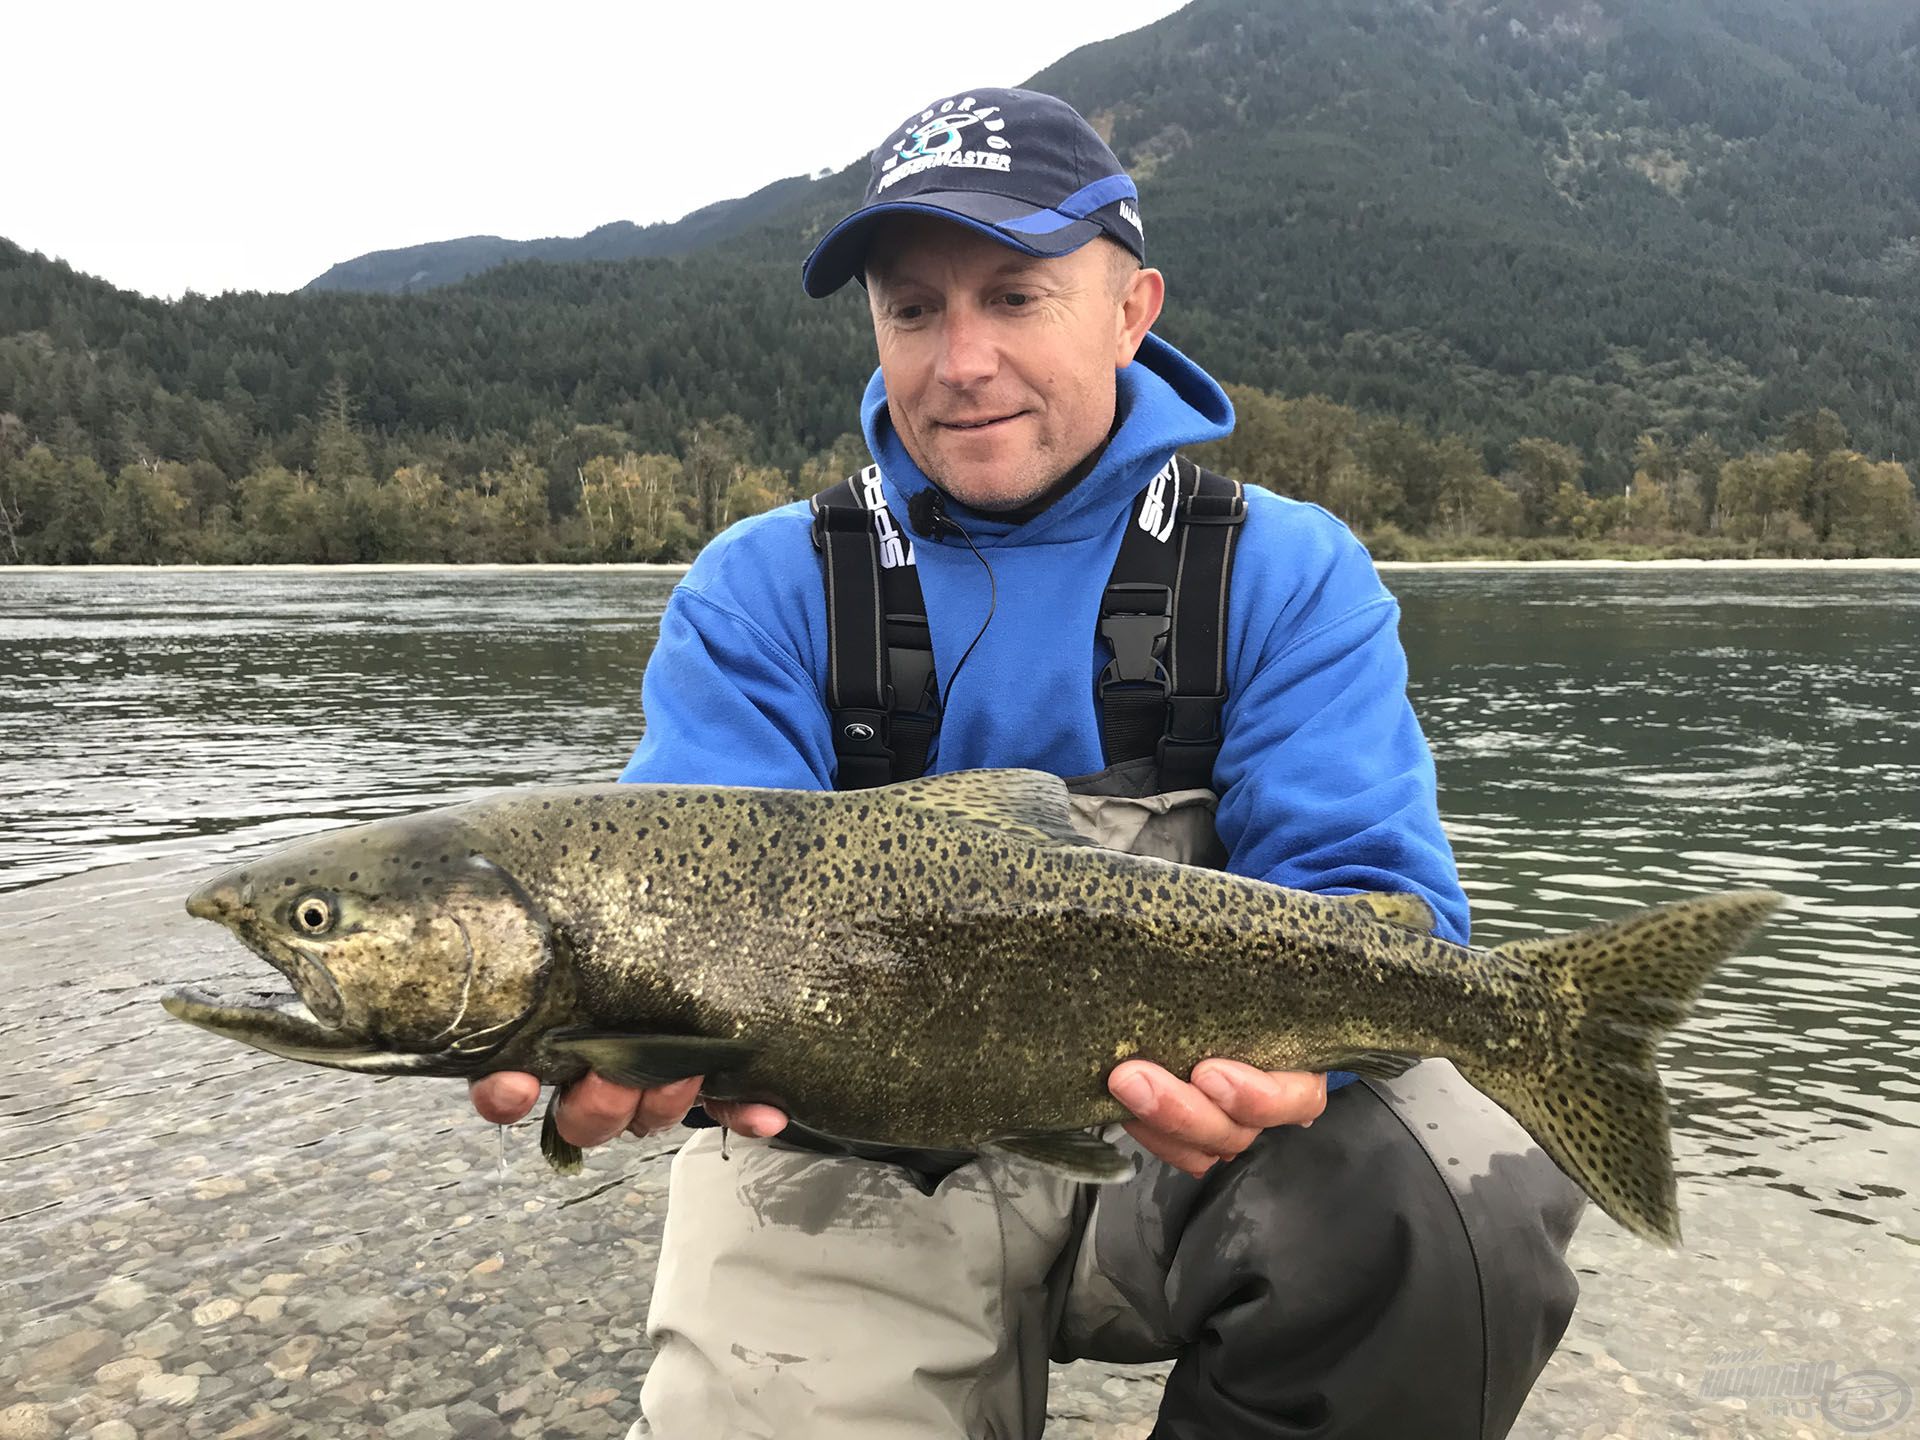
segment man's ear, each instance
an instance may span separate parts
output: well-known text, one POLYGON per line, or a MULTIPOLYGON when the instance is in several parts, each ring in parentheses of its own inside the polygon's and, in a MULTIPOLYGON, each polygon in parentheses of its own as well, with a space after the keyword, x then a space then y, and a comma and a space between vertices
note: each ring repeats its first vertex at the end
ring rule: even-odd
POLYGON ((1147 333, 1161 313, 1165 297, 1164 275, 1156 269, 1142 268, 1133 274, 1122 297, 1118 315, 1119 325, 1116 337, 1115 368, 1124 368, 1132 362, 1147 333))

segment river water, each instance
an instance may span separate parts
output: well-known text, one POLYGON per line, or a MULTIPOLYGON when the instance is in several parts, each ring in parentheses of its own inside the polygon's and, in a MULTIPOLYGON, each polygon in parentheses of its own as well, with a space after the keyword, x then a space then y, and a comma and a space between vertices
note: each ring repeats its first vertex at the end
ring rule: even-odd
MULTIPOLYGON (((532 782, 612 778, 639 736, 639 682, 672 576, 632 571, 0 572, 0 1188, 0 1401, 59 1435, 123 1417, 141 1434, 621 1433, 646 1359, 638 1328, 657 1239, 664 1145, 614 1147, 578 1182, 553 1182, 516 1132, 506 1158, 452 1089, 323 1073, 230 1048, 167 1020, 152 1002, 162 985, 237 976, 258 962, 178 911, 189 883, 224 860, 302 832, 532 782)), ((1870 568, 1534 570, 1473 567, 1394 570, 1416 703, 1428 730, 1479 941, 1574 926, 1689 893, 1759 883, 1786 893, 1788 910, 1716 979, 1696 1016, 1665 1050, 1689 1244, 1667 1255, 1590 1216, 1575 1243, 1586 1296, 1516 1435, 1914 1434, 1920 1343, 1920 571, 1870 568)), ((1143 1435, 1156 1373, 1075 1370, 1062 1381, 1087 1393, 1048 1435, 1143 1435)))

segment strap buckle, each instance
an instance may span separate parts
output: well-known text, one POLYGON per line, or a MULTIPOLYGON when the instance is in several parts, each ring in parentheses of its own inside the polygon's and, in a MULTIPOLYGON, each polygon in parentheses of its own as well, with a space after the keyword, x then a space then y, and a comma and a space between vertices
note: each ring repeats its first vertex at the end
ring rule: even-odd
POLYGON ((1110 687, 1123 684, 1145 684, 1157 686, 1163 694, 1170 692, 1170 680, 1161 662, 1172 627, 1172 590, 1166 585, 1124 582, 1109 585, 1103 595, 1099 631, 1112 647, 1113 657, 1101 675, 1099 689, 1103 693, 1110 687))

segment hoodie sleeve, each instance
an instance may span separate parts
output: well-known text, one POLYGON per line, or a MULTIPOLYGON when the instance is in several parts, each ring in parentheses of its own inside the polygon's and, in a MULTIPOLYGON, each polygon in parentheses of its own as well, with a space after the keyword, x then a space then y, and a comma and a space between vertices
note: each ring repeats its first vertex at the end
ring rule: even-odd
POLYGON ((812 595, 768 590, 764 571, 751 553, 729 557, 730 545, 715 544, 674 591, 662 617, 659 639, 642 677, 645 733, 619 779, 624 782, 685 783, 813 789, 831 788, 834 763, 828 719, 820 687, 802 659, 810 644, 812 595), (732 601, 731 574, 756 571, 761 612, 781 631, 782 639, 732 601))
POLYGON ((1266 521, 1264 537, 1249 534, 1236 561, 1233 603, 1243 620, 1230 653, 1230 692, 1216 777, 1222 793, 1217 825, 1234 871, 1293 888, 1325 892, 1382 890, 1418 893, 1434 907, 1441 937, 1466 943, 1469 909, 1438 814, 1435 774, 1427 744, 1406 695, 1407 663, 1398 635, 1399 606, 1379 579, 1366 552, 1341 523, 1316 508, 1268 498, 1250 517, 1266 521))

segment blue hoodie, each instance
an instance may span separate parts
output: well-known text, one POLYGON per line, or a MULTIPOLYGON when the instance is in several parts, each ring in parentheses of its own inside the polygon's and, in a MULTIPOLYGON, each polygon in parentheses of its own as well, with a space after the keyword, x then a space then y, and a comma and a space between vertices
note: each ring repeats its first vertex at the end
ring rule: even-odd
MULTIPOLYGON (((1437 814, 1433 765, 1405 693, 1406 661, 1397 636, 1398 608, 1357 539, 1326 511, 1252 487, 1231 581, 1224 742, 1216 764, 1217 826, 1234 872, 1315 891, 1416 891, 1433 905, 1444 937, 1465 942, 1468 909, 1437 814)), ((1118 426, 1090 474, 1041 513, 1019 524, 949 503, 998 580, 998 608, 954 684, 945 683, 988 615, 989 575, 962 539, 913 540, 945 704, 929 774, 996 766, 1032 767, 1070 778, 1104 768, 1093 684, 1110 655, 1096 635, 1097 609, 1136 495, 1177 449, 1226 436, 1234 424, 1230 400, 1207 373, 1150 333, 1133 363, 1118 372, 1118 426)), ((805 502, 738 522, 708 545, 671 596, 642 686, 646 731, 621 780, 831 788, 835 757, 824 698, 827 649, 825 595, 805 502)), ((928 484, 890 423, 882 377, 876 370, 863 399, 863 430, 895 516, 928 484)))

